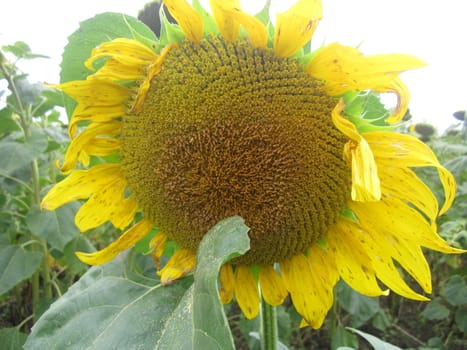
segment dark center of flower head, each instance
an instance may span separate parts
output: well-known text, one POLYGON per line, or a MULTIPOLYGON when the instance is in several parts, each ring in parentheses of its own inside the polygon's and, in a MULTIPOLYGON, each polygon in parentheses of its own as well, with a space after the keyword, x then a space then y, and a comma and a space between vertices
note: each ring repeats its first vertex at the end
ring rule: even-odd
POLYGON ((141 113, 125 117, 122 139, 122 163, 130 188, 146 217, 181 246, 195 251, 205 233, 220 220, 233 215, 241 215, 250 228, 251 250, 235 262, 245 264, 270 264, 304 251, 334 223, 347 202, 350 191, 350 172, 342 157, 345 139, 332 124, 330 113, 337 102, 325 94, 322 83, 310 77, 296 60, 277 58, 270 49, 255 49, 247 42, 228 43, 219 38, 211 38, 198 43, 185 42, 167 55, 161 72, 153 80, 141 113))

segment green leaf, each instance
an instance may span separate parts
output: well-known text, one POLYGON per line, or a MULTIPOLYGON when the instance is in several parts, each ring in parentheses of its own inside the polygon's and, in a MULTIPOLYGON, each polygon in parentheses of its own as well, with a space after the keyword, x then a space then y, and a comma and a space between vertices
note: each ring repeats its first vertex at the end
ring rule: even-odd
POLYGON ((402 350, 402 349, 396 346, 386 342, 372 335, 356 329, 348 327, 345 328, 359 335, 369 342, 372 345, 375 350, 402 350))
POLYGON ((0 245, 0 296, 25 279, 29 278, 39 267, 42 257, 42 253, 38 252, 27 251, 19 246, 9 245, 0 245))
MULTIPOLYGON (((35 325, 25 345, 25 349, 68 349, 72 348, 99 349, 180 349, 179 344, 190 346, 194 349, 233 349, 233 343, 217 292, 217 273, 223 261, 233 255, 245 252, 249 244, 246 227, 240 218, 234 217, 223 221, 214 227, 206 236, 199 249, 198 263, 195 274, 196 284, 189 286, 192 282, 192 278, 186 278, 168 286, 159 285, 157 280, 138 275, 135 271, 144 269, 135 267, 132 254, 121 254, 111 262, 105 265, 91 268, 88 272, 45 312, 35 325)), ((146 261, 152 258, 138 256, 146 261)))
POLYGON ((455 321, 457 326, 461 332, 466 333, 467 333, 467 306, 465 306, 458 309, 455 314, 455 321))
POLYGON ((9 139, 0 141, 0 171, 8 175, 10 175, 16 171, 30 165, 32 160, 42 155, 46 148, 48 143, 46 135, 40 129, 34 128, 31 136, 26 143, 9 139))
POLYGON ((59 299, 47 310, 34 326, 30 335, 25 345, 25 349, 136 349, 152 349, 163 331, 165 324, 180 301, 187 288, 187 280, 168 286, 162 286, 155 280, 144 279, 145 283, 129 278, 127 259, 128 254, 123 254, 106 265, 93 267, 59 299))
POLYGON ((13 114, 10 108, 4 108, 0 110, 0 134, 3 133, 14 131, 18 131, 21 129, 20 128, 17 122, 15 122, 13 114))
MULTIPOLYGON (((80 28, 70 36, 68 43, 64 50, 61 66, 60 81, 62 83, 74 80, 83 80, 91 73, 83 64, 89 57, 93 48, 104 42, 110 41, 117 38, 134 38, 132 31, 136 31, 141 35, 151 40, 157 40, 153 32, 143 23, 133 17, 116 13, 102 13, 80 23, 80 28)), ((65 98, 65 106, 68 116, 70 117, 76 103, 70 98, 65 98)))
POLYGON ((0 344, 2 344, 2 349, 7 350, 21 350, 26 340, 27 335, 18 331, 16 328, 4 328, 0 330, 0 344))
POLYGON ((240 217, 232 217, 222 221, 212 228, 203 239, 199 248, 197 258, 197 264, 194 276, 194 284, 187 292, 182 301, 166 326, 165 333, 158 344, 157 349, 234 349, 233 341, 225 314, 217 290, 217 281, 219 270, 223 263, 233 257, 246 252, 249 248, 248 228, 244 224, 240 217))
POLYGON ((442 304, 441 303, 439 299, 434 299, 428 303, 425 308, 425 309, 419 314, 429 320, 442 320, 448 317, 450 312, 448 308, 442 304))
POLYGON ((10 52, 11 53, 18 58, 30 59, 37 58, 48 58, 48 56, 37 54, 32 53, 29 46, 24 42, 22 41, 17 41, 12 45, 8 45, 2 46, 2 50, 6 52, 10 52))
POLYGON ((372 317, 380 310, 378 298, 373 298, 365 296, 355 291, 344 283, 340 282, 337 288, 337 299, 342 308, 352 315, 352 327, 359 327, 368 321, 372 317))
POLYGON ((62 252, 66 244, 75 238, 80 233, 74 222, 74 218, 79 206, 77 203, 71 203, 52 211, 41 211, 37 206, 31 209, 26 218, 26 223, 30 231, 47 242, 51 247, 62 252))
POLYGON ((455 275, 450 278, 444 286, 441 292, 443 296, 450 305, 457 306, 467 304, 467 285, 464 278, 458 275, 455 275))
POLYGON ((336 349, 340 347, 349 347, 353 349, 358 349, 358 339, 355 335, 348 331, 343 327, 338 325, 335 329, 335 331, 332 335, 331 340, 331 349, 336 349))

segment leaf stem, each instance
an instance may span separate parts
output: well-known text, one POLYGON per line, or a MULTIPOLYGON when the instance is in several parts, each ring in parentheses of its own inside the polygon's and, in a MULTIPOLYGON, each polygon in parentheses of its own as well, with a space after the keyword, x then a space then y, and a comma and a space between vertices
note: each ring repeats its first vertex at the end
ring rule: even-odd
POLYGON ((277 350, 278 339, 277 316, 276 307, 269 305, 263 298, 261 302, 260 323, 260 332, 261 350, 277 350))

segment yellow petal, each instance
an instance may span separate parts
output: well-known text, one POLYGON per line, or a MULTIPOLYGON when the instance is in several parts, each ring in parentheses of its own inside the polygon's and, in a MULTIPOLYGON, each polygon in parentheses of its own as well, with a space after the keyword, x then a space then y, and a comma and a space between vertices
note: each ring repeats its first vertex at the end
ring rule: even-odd
POLYGON ((94 106, 112 106, 126 103, 130 96, 131 90, 125 86, 105 80, 90 79, 92 80, 82 80, 72 81, 54 86, 53 87, 60 89, 63 91, 77 102, 87 107, 94 106))
POLYGON ((156 55, 152 50, 145 45, 135 40, 124 38, 118 38, 111 41, 100 44, 100 45, 92 50, 90 58, 85 63, 85 65, 88 69, 93 70, 93 63, 97 60, 104 57, 110 57, 114 60, 124 65, 144 68, 154 60, 156 55))
POLYGON ((168 237, 165 233, 159 232, 150 240, 149 247, 152 251, 152 255, 154 258, 159 259, 163 254, 166 243, 167 243, 168 237))
MULTIPOLYGON (((86 155, 101 156, 105 156, 110 155, 120 150, 121 143, 120 139, 112 138, 96 138, 91 140, 83 146, 82 150, 86 155)), ((85 163, 80 160, 83 164, 85 163)), ((85 164, 86 166, 89 164, 85 164)))
POLYGON ((377 166, 370 147, 364 137, 359 134, 355 125, 342 116, 344 104, 341 100, 332 112, 332 119, 335 126, 345 135, 351 139, 345 146, 344 151, 345 158, 350 162, 352 171, 352 185, 351 192, 352 200, 357 201, 378 201, 381 197, 381 189, 377 166))
POLYGON ((310 267, 313 273, 321 278, 324 286, 326 286, 326 291, 330 291, 331 296, 332 292, 334 286, 339 279, 339 274, 337 270, 337 267, 332 255, 328 254, 326 250, 321 247, 317 244, 315 244, 309 248, 307 256, 310 267))
POLYGON ((284 283, 282 279, 275 270, 272 266, 266 265, 260 266, 259 275, 259 280, 260 284, 261 292, 265 301, 269 304, 275 306, 282 304, 288 293, 284 283))
POLYGON ((187 1, 183 0, 163 0, 163 1, 170 13, 175 19, 180 26, 182 30, 189 40, 193 42, 199 42, 202 38, 203 30, 203 26, 202 17, 189 5, 187 1))
POLYGON ((359 229, 345 224, 345 220, 340 220, 330 228, 327 234, 328 252, 333 255, 340 275, 350 287, 363 294, 370 296, 388 295, 388 291, 383 291, 378 284, 376 278, 376 273, 372 264, 372 256, 360 245, 356 239, 355 230, 359 229))
POLYGON ((105 263, 111 260, 121 252, 131 247, 132 246, 150 232, 152 225, 148 220, 142 220, 136 224, 120 236, 117 241, 115 241, 105 248, 97 252, 91 253, 76 252, 77 257, 83 262, 87 264, 93 265, 97 265, 105 263))
POLYGON ((253 16, 242 11, 238 0, 211 0, 210 2, 214 17, 218 27, 223 37, 228 41, 234 41, 237 39, 241 25, 247 30, 252 46, 259 48, 265 48, 267 44, 267 33, 266 28, 262 22, 253 16))
MULTIPOLYGON (((280 262, 280 266, 283 279, 290 294, 293 304, 297 311, 306 321, 306 323, 315 328, 320 328, 333 301, 332 286, 324 284, 318 273, 315 273, 311 268, 309 260, 302 254, 298 254, 286 260, 280 262)), ((316 268, 322 268, 320 265, 316 268)))
POLYGON ((193 271, 195 266, 196 258, 195 254, 191 250, 185 249, 181 249, 176 251, 165 266, 160 270, 156 273, 160 276, 161 282, 164 285, 172 283, 173 281, 185 276, 193 271))
POLYGON ((117 121, 112 121, 105 123, 92 123, 71 142, 69 146, 65 155, 65 160, 60 170, 64 173, 70 172, 76 165, 79 159, 80 153, 83 151, 87 144, 92 143, 94 139, 100 136, 112 136, 120 133, 121 128, 122 124, 117 121))
POLYGON ((259 297, 257 282, 254 277, 248 266, 240 265, 236 267, 235 274, 235 294, 237 302, 240 308, 244 314, 247 319, 252 319, 256 317, 259 311, 260 300, 259 297))
POLYGON ((229 264, 225 264, 221 267, 219 276, 220 282, 220 287, 219 291, 221 302, 225 304, 229 303, 233 297, 235 286, 235 278, 232 266, 229 264))
POLYGON ((44 209, 53 210, 65 204, 78 199, 88 198, 91 194, 99 192, 104 187, 122 177, 120 164, 103 164, 101 165, 97 165, 88 170, 75 170, 67 177, 52 188, 43 199, 41 203, 41 208, 44 209))
POLYGON ((124 116, 126 112, 126 107, 122 104, 111 106, 86 106, 80 103, 75 109, 71 118, 69 126, 69 136, 72 141, 77 131, 78 123, 85 121, 91 121, 96 123, 96 124, 109 122, 117 118, 124 116))
POLYGON ((99 226, 107 221, 111 221, 116 228, 123 229, 129 225, 133 220, 138 206, 135 200, 131 198, 125 198, 125 193, 127 186, 126 178, 121 177, 115 179, 103 186, 90 197, 79 209, 75 217, 75 222, 78 228, 83 232, 99 226))
POLYGON ((210 0, 210 6, 212 10, 213 16, 218 27, 223 37, 227 41, 232 42, 236 40, 238 36, 240 29, 240 24, 237 19, 233 18, 231 15, 231 11, 235 9, 240 10, 240 4, 238 0, 210 0))
POLYGON ((402 168, 391 166, 379 166, 379 174, 381 181, 382 190, 384 193, 399 199, 410 203, 423 212, 434 223, 438 214, 438 203, 436 198, 428 186, 423 183, 411 169, 407 168, 402 168))
POLYGON ((98 79, 99 80, 122 81, 137 81, 141 80, 145 78, 145 69, 149 64, 145 66, 130 66, 123 64, 118 61, 113 59, 108 59, 105 63, 97 72, 87 77, 88 80, 98 79))
POLYGON ((282 57, 286 57, 291 55, 309 42, 322 16, 322 5, 320 0, 298 0, 290 9, 282 13, 276 15, 276 25, 274 39, 274 50, 277 56, 282 57))
POLYGON ((315 57, 308 64, 306 70, 312 76, 325 82, 325 88, 330 95, 339 95, 347 91, 361 91, 369 89, 380 92, 391 92, 395 93, 398 99, 398 105, 392 116, 387 119, 387 122, 393 123, 399 121, 404 115, 407 109, 409 98, 409 93, 407 88, 397 76, 402 72, 411 69, 419 68, 426 65, 423 61, 413 56, 400 54, 375 55, 365 56, 356 48, 341 45, 337 43, 333 43, 321 49, 315 57))
MULTIPOLYGON (((394 265, 393 260, 393 247, 389 243, 386 236, 381 231, 375 230, 366 230, 365 227, 360 227, 355 223, 348 220, 343 220, 342 225, 350 227, 346 230, 352 231, 356 239, 353 244, 361 245, 359 249, 367 251, 377 276, 385 285, 395 292, 407 298, 418 300, 429 300, 425 297, 417 293, 410 288, 402 278, 398 270, 394 265)), ((428 286, 431 284, 428 280, 428 286)))
POLYGON ((455 198, 456 188, 456 184, 455 179, 451 173, 439 163, 436 156, 428 146, 413 136, 392 132, 377 131, 363 134, 366 140, 367 140, 375 157, 377 164, 383 166, 412 167, 432 166, 436 167, 442 184, 444 188, 445 196, 445 200, 444 204, 440 210, 440 215, 447 211, 455 198))

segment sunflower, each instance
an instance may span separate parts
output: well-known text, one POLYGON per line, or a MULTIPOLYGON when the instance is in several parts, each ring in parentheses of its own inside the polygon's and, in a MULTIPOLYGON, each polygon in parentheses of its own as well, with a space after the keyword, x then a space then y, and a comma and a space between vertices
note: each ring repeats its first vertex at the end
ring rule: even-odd
POLYGON ((409 92, 399 77, 400 72, 424 66, 422 61, 409 55, 395 54, 365 56, 358 49, 333 43, 310 53, 308 44, 322 16, 322 2, 315 0, 299 0, 287 11, 277 15, 274 27, 263 12, 257 18, 242 11, 237 0, 211 0, 209 13, 195 0, 191 6, 184 0, 163 0, 177 24, 171 24, 162 17, 163 26, 159 41, 121 38, 103 43, 94 49, 85 64, 93 72, 86 80, 66 82, 57 86, 77 102, 69 127, 70 144, 60 168, 67 177, 52 188, 42 201, 42 208, 52 210, 73 200, 87 199, 76 215, 76 224, 83 232, 109 222, 124 232, 115 242, 95 253, 76 253, 82 261, 91 265, 105 263, 146 236, 155 226, 160 230, 150 242, 156 262, 162 256, 167 241, 175 241, 179 248, 158 272, 164 284, 188 274, 195 267, 195 252, 203 236, 216 223, 229 216, 241 215, 249 227, 251 250, 223 266, 219 274, 221 300, 226 304, 235 298, 246 317, 251 319, 259 313, 260 294, 269 305, 280 305, 288 295, 308 326, 319 328, 333 302, 333 287, 340 278, 357 291, 368 296, 387 295, 389 290, 411 299, 428 300, 425 296, 411 289, 401 276, 400 266, 428 293, 432 292, 430 270, 421 247, 447 253, 460 253, 437 236, 435 220, 452 205, 455 194, 455 180, 427 146, 414 137, 395 132, 395 126, 407 111, 409 92), (356 108, 363 95, 377 97, 379 93, 393 93, 397 98, 397 106, 376 118, 365 108, 356 108), (440 209, 434 194, 416 175, 416 167, 436 167, 444 190, 444 203, 440 209))

